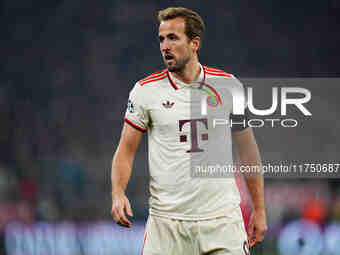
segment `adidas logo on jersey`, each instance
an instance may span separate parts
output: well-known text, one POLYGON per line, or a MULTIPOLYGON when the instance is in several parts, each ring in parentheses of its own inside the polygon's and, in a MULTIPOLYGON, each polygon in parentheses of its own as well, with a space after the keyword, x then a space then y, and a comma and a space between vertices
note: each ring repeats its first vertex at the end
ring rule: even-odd
POLYGON ((170 103, 171 102, 167 101, 164 103, 161 104, 166 108, 171 108, 174 104, 174 102, 170 103))

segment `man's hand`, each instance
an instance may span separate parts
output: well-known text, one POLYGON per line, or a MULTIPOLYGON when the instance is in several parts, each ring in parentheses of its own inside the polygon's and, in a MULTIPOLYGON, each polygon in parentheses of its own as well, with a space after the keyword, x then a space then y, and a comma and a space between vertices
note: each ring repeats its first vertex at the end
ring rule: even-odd
POLYGON ((257 243, 263 241, 264 237, 265 234, 267 230, 266 215, 265 210, 257 211, 254 210, 251 215, 248 230, 248 238, 249 246, 252 247, 257 243))
POLYGON ((122 193, 116 193, 112 194, 112 209, 111 213, 114 221, 119 225, 121 226, 131 228, 132 224, 128 219, 125 214, 125 211, 128 216, 133 217, 133 215, 129 200, 128 199, 125 194, 121 192, 122 193))

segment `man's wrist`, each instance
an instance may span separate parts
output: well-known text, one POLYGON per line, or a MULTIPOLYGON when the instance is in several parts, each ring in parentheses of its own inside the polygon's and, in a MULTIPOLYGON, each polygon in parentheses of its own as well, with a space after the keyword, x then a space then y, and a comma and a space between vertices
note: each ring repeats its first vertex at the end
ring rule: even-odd
POLYGON ((123 188, 119 187, 116 187, 112 189, 112 197, 119 195, 121 195, 125 194, 125 192, 123 188))
POLYGON ((253 211, 259 214, 266 214, 266 211, 265 207, 259 206, 261 207, 255 207, 254 206, 253 211))

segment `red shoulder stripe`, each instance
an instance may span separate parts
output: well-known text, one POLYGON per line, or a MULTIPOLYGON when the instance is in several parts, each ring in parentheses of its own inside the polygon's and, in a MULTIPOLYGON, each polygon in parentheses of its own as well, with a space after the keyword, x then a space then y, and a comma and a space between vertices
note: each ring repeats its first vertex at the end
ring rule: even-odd
POLYGON ((158 72, 152 74, 141 80, 142 81, 143 81, 153 78, 158 77, 165 72, 166 72, 166 69, 162 70, 158 72))
POLYGON ((211 67, 204 66, 205 70, 211 73, 211 74, 218 73, 222 73, 228 75, 228 77, 232 78, 232 75, 227 73, 222 70, 211 67))
POLYGON ((206 72, 207 74, 215 76, 222 76, 230 78, 232 78, 232 75, 231 75, 227 73, 214 73, 207 71, 206 72))
POLYGON ((225 71, 216 68, 205 66, 204 67, 205 69, 210 71, 219 72, 223 72, 225 71))
POLYGON ((162 72, 162 73, 155 75, 149 78, 144 78, 146 79, 141 80, 141 82, 145 82, 156 78, 160 77, 166 73, 167 72, 162 72))
POLYGON ((140 84, 142 86, 149 83, 156 81, 161 80, 167 77, 167 73, 162 74, 160 77, 156 77, 152 79, 149 79, 145 81, 141 81, 140 84))

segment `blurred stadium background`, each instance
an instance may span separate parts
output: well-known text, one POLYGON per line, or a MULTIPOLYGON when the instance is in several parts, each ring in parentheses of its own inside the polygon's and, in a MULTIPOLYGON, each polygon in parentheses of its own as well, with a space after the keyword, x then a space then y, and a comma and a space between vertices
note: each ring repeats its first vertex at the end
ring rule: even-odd
MULTIPOLYGON (((148 185, 145 138, 138 152, 132 177, 127 192, 135 214, 133 229, 122 229, 111 222, 110 171, 112 154, 117 146, 129 91, 137 80, 162 67, 157 38, 157 10, 170 6, 182 6, 194 9, 201 14, 207 25, 207 32, 200 55, 201 63, 218 67, 234 74, 247 84, 248 78, 339 77, 339 20, 340 2, 336 0, 312 1, 206 1, 120 1, 56 0, 44 1, 2 0, 0 10, 1 44, 0 111, 0 254, 22 255, 125 254, 140 254, 147 211, 148 185)), ((266 179, 266 191, 269 230, 265 241, 258 249, 257 254, 271 255, 340 254, 340 208, 339 183, 337 179, 275 179, 266 179)), ((264 162, 339 163, 340 94, 339 79, 314 79, 310 86, 307 82, 302 86, 312 91, 311 107, 313 116, 294 129, 276 128, 263 128, 255 130, 264 162)), ((272 88, 258 85, 256 101, 264 103, 264 94, 272 88)), ((248 214, 246 193, 242 191, 244 212, 248 214)))

